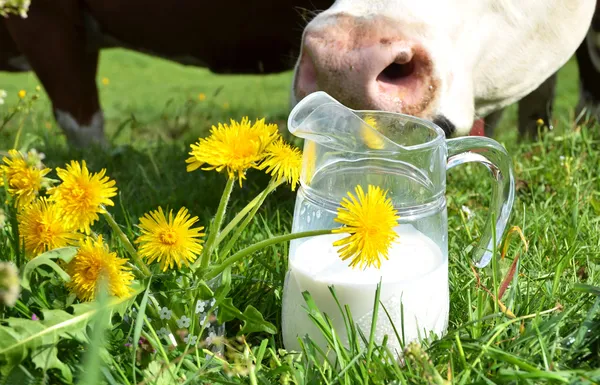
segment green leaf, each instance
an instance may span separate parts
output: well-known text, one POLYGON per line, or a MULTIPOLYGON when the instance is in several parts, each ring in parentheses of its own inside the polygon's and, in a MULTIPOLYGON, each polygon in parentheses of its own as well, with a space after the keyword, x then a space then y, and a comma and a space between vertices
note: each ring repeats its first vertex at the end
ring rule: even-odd
MULTIPOLYGON (((39 324, 52 325, 59 325, 68 322, 73 318, 73 314, 67 312, 62 310, 42 310, 43 317, 43 321, 32 321, 39 324)), ((66 328, 68 329, 58 331, 60 338, 71 339, 84 343, 87 342, 87 336, 84 328, 79 329, 77 328, 66 328)))
POLYGON ((31 291, 30 282, 33 272, 39 267, 43 265, 51 267, 65 282, 69 282, 70 277, 54 260, 58 259, 67 263, 70 262, 77 252, 77 248, 73 247, 65 247, 46 252, 34 258, 25 265, 21 282, 21 286, 25 289, 31 291))
MULTIPOLYGON (((18 340, 6 341, 4 338, 1 340, 9 343, 14 346, 20 342, 19 340, 28 334, 40 336, 39 338, 31 340, 28 345, 29 349, 35 350, 35 354, 32 354, 32 361, 38 369, 56 369, 60 370, 65 380, 72 382, 72 374, 69 368, 58 359, 56 345, 61 337, 69 338, 69 335, 58 332, 55 334, 47 334, 43 332, 48 326, 57 324, 73 316, 61 310, 43 310, 44 320, 35 321, 26 319, 10 318, 6 321, 12 329, 1 327, 0 332, 1 336, 3 331, 18 337, 18 340)), ((4 372, 5 368, 2 368, 2 373, 6 374, 12 369, 13 365, 17 365, 27 358, 27 349, 20 349, 12 354, 7 354, 7 373, 4 372)), ((4 353, 0 357, 0 362, 3 361, 4 353)), ((0 348, 4 345, 0 341, 0 348)))
POLYGON ((152 361, 148 366, 143 372, 146 383, 154 385, 175 385, 178 383, 171 376, 169 369, 163 369, 161 364, 156 361, 152 361))
POLYGON ((200 299, 204 300, 211 299, 216 295, 204 280, 199 280, 197 289, 199 294, 200 299))
MULTIPOLYGON (((12 354, 5 356, 4 355, 0 356, 0 372, 5 376, 9 374, 13 368, 23 361, 27 358, 27 350, 16 350, 12 354)), ((21 337, 18 333, 10 328, 2 327, 0 325, 0 340, 2 344, 10 345, 14 345, 18 344, 21 337)))
POLYGON ((231 289, 231 266, 228 266, 220 275, 212 279, 210 282, 216 284, 220 280, 220 284, 216 290, 216 293, 215 293, 217 301, 225 299, 225 298, 231 289))
POLYGON ((32 356, 32 362, 35 364, 36 368, 43 369, 56 369, 60 370, 63 378, 68 383, 72 383, 72 373, 70 369, 66 364, 59 360, 57 355, 58 351, 56 345, 54 346, 50 346, 43 349, 38 353, 32 356))
POLYGON ((243 314, 243 319, 244 323, 242 328, 239 334, 246 334, 254 332, 264 332, 272 334, 277 334, 277 328, 272 324, 264 320, 263 316, 257 309, 250 305, 248 305, 245 310, 243 314))
MULTIPOLYGON (((72 339, 85 342, 85 329, 89 322, 102 310, 106 310, 110 312, 124 312, 138 294, 143 290, 138 284, 130 296, 122 298, 112 297, 104 306, 100 307, 93 302, 77 304, 72 306, 73 314, 68 313, 62 310, 43 310, 43 320, 34 320, 19 318, 9 318, 4 320, 7 326, 0 326, 0 373, 6 375, 16 366, 25 360, 30 354, 34 356, 50 346, 56 346, 60 339, 72 339)), ((52 361, 56 369, 63 370, 60 365, 52 361)))
POLYGON ((134 383, 135 381, 135 370, 136 370, 135 366, 137 349, 142 329, 144 322, 144 317, 147 304, 148 300, 148 296, 150 291, 150 285, 153 277, 150 277, 139 308, 135 323, 133 339, 133 369, 134 383))
POLYGON ((99 282, 100 289, 93 304, 97 307, 97 313, 90 322, 92 330, 90 334, 90 340, 86 350, 83 365, 83 376, 79 379, 78 383, 82 385, 95 385, 100 382, 102 362, 110 358, 105 356, 107 352, 105 346, 105 336, 106 330, 110 325, 111 313, 107 305, 110 298, 106 279, 99 282))
POLYGON ((250 305, 248 305, 243 313, 233 305, 232 298, 225 298, 222 302, 218 303, 219 312, 218 313, 218 322, 221 323, 230 321, 236 319, 243 321, 243 326, 238 334, 246 334, 260 331, 275 334, 277 333, 277 328, 269 322, 265 321, 261 313, 257 309, 250 305))
POLYGON ((24 366, 19 366, 12 370, 8 376, 2 378, 0 375, 0 384, 5 385, 12 385, 16 384, 25 385, 29 385, 34 384, 36 379, 34 377, 24 366))
POLYGON ((218 322, 222 324, 222 323, 230 321, 234 319, 240 319, 243 317, 243 313, 239 310, 233 305, 232 298, 225 298, 218 303, 218 309, 219 307, 218 316, 218 322))

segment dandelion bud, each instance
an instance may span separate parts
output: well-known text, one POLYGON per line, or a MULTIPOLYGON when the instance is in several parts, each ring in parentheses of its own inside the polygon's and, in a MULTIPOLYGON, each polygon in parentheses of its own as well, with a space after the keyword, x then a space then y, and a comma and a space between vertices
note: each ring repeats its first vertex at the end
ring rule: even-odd
POLYGON ((2 304, 10 307, 14 306, 20 294, 20 287, 19 283, 18 270, 12 262, 0 262, 0 304, 2 304))

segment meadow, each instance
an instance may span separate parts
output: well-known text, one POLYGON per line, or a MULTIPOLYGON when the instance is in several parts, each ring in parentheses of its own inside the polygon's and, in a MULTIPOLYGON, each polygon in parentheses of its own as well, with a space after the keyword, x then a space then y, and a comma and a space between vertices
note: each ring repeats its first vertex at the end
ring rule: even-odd
MULTIPOLYGON (((206 349, 173 348, 157 339, 152 324, 138 314, 114 312, 111 327, 100 327, 104 313, 99 312, 76 339, 61 334, 46 347, 73 373, 72 383, 137 384, 229 383, 360 384, 538 384, 542 383, 589 384, 600 383, 600 182, 598 177, 600 126, 574 126, 573 108, 577 101, 577 67, 571 61, 560 71, 553 132, 544 132, 539 140, 518 141, 514 105, 507 111, 495 137, 512 156, 517 179, 517 194, 508 233, 492 264, 480 271, 470 264, 470 253, 486 218, 491 188, 484 167, 469 164, 449 171, 447 192, 449 224, 450 322, 447 334, 409 350, 403 363, 395 361, 385 347, 339 349, 328 362, 309 342, 303 352, 285 352, 281 336, 281 297, 286 268, 287 243, 275 244, 247 256, 231 270, 228 296, 236 309, 255 308, 253 328, 247 318, 233 316, 226 324, 225 355, 219 356, 206 349), (130 342, 141 335, 146 341, 133 350, 130 342), (131 322, 122 321, 124 313, 131 322)), ((132 239, 139 235, 139 217, 159 206, 176 210, 183 205, 207 227, 217 210, 227 178, 216 172, 186 172, 186 161, 191 144, 207 134, 212 125, 246 116, 276 123, 285 139, 299 146, 301 142, 286 134, 291 73, 264 76, 220 75, 121 50, 103 51, 97 79, 112 147, 107 150, 82 151, 68 148, 51 114, 48 98, 42 92, 29 111, 20 113, 0 130, 0 154, 22 145, 44 153, 47 167, 62 167, 71 160, 85 160, 92 172, 104 168, 120 190, 110 211, 126 236, 132 239)), ((295 192, 282 185, 267 200, 238 238, 232 253, 290 231, 295 192)), ((52 270, 42 266, 32 277, 38 285, 24 292, 17 307, 0 307, 2 326, 9 317, 28 318, 50 308, 69 308, 52 270)), ((24 356, 4 355, 11 347, 0 340, 0 366, 9 358, 16 368, 0 377, 2 384, 69 383, 64 372, 51 362, 24 356)), ((162 305, 169 301, 186 309, 196 306, 184 285, 174 286, 175 272, 154 277, 155 298, 162 305)), ((225 220, 229 220, 269 183, 269 178, 257 170, 250 170, 242 188, 234 188, 225 220)), ((38 84, 34 74, 0 74, 0 88, 7 91, 6 103, 0 107, 0 119, 18 102, 18 90, 26 90, 29 99, 38 84)), ((0 260, 25 261, 8 228, 14 221, 5 202, 6 224, 0 230, 0 260)), ((125 244, 111 233, 109 223, 101 221, 93 228, 110 240, 110 246, 125 258, 125 244)), ((161 307, 147 298, 149 291, 142 288, 133 307, 146 310, 154 320, 161 307)), ((332 340, 336 339, 324 322, 322 332, 332 340)), ((40 352, 40 345, 28 352, 40 352)))

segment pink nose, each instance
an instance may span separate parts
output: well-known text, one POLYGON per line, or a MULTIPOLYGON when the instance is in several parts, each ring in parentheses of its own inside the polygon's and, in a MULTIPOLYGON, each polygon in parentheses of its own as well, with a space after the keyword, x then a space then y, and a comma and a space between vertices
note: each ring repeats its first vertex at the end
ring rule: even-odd
POLYGON ((319 90, 325 91, 349 107, 357 109, 375 109, 393 111, 419 116, 425 115, 435 95, 438 83, 433 74, 433 66, 429 54, 414 40, 404 38, 394 22, 384 17, 365 19, 340 14, 327 17, 328 21, 319 23, 325 27, 307 27, 304 39, 303 50, 297 71, 295 85, 296 98, 300 99, 312 92, 319 90))

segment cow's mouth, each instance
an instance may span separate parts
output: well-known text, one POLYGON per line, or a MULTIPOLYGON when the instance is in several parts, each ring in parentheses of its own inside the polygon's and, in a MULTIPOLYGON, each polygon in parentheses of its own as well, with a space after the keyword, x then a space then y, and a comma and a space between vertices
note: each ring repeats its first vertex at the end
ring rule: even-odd
POLYGON ((393 85, 397 85, 401 80, 406 78, 412 75, 415 71, 415 63, 413 59, 405 63, 401 63, 395 62, 387 66, 377 77, 377 81, 380 83, 384 83, 393 85))

